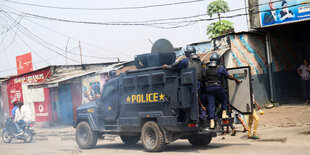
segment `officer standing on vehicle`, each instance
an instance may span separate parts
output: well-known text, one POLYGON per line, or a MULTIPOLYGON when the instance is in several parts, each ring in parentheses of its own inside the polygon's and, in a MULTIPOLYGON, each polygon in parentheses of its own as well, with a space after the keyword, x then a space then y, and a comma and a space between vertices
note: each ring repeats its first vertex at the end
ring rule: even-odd
POLYGON ((198 100, 198 102, 200 106, 199 111, 200 109, 200 117, 202 121, 203 129, 201 130, 207 130, 207 122, 206 111, 207 111, 203 101, 200 100, 201 96, 202 80, 205 78, 206 74, 206 73, 202 66, 203 65, 199 57, 196 53, 196 49, 195 48, 191 46, 187 46, 184 52, 186 57, 186 58, 181 60, 181 61, 176 62, 170 66, 166 65, 167 64, 163 65, 164 70, 165 69, 176 70, 186 69, 184 68, 195 68, 197 84, 198 100))
POLYGON ((222 83, 221 79, 225 79, 223 78, 226 77, 231 80, 235 80, 235 81, 238 85, 240 82, 239 80, 228 74, 228 73, 224 66, 220 65, 220 57, 217 53, 213 53, 210 58, 210 62, 206 71, 206 90, 208 105, 208 111, 210 122, 210 128, 214 130, 215 124, 215 120, 214 122, 215 116, 215 100, 216 98, 220 99, 222 106, 222 118, 228 118, 227 113, 227 97, 225 93, 223 86, 222 88, 222 83))
POLYGON ((191 54, 196 52, 195 48, 190 46, 187 46, 184 52, 184 53, 186 57, 186 58, 176 62, 171 65, 167 65, 165 64, 161 67, 163 67, 163 69, 173 70, 177 70, 179 71, 188 67, 189 63, 189 61, 188 61, 190 58, 191 54))

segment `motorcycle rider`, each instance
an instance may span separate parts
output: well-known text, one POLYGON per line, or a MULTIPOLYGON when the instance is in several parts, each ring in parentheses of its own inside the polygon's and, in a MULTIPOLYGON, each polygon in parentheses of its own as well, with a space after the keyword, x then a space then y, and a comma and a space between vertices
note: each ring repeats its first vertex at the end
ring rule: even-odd
POLYGON ((13 101, 13 106, 14 106, 12 110, 11 111, 12 117, 14 120, 15 117, 15 113, 17 108, 18 110, 17 101, 15 101, 14 103, 13 101))
POLYGON ((31 112, 28 106, 22 104, 24 103, 20 101, 18 101, 17 104, 18 107, 15 112, 15 117, 14 121, 16 129, 17 129, 17 133, 19 133, 15 136, 22 135, 23 133, 23 129, 22 131, 20 127, 27 123, 32 121, 31 116, 31 112))
POLYGON ((228 118, 227 113, 227 97, 225 93, 224 89, 222 85, 224 77, 226 77, 231 80, 236 80, 234 81, 238 84, 241 82, 228 73, 224 66, 220 65, 220 57, 217 53, 213 53, 210 58, 210 62, 206 71, 206 79, 205 79, 207 99, 208 103, 208 111, 210 122, 210 128, 214 130, 215 124, 215 120, 214 122, 215 116, 215 98, 216 98, 220 99, 222 106, 222 117, 223 119, 228 118))

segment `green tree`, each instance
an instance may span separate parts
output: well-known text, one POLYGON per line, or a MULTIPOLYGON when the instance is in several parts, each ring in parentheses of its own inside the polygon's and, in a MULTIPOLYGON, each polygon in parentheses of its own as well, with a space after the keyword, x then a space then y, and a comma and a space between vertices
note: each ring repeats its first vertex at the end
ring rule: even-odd
POLYGON ((212 2, 207 6, 207 15, 209 15, 212 19, 212 15, 214 14, 218 14, 217 15, 219 19, 220 22, 221 18, 221 13, 225 13, 225 12, 229 11, 229 7, 227 2, 223 0, 216 0, 212 2))
POLYGON ((208 25, 207 29, 207 33, 209 36, 209 38, 217 37, 217 36, 232 32, 234 31, 233 23, 229 21, 225 20, 221 20, 221 13, 225 13, 225 12, 229 11, 229 7, 227 2, 223 0, 216 0, 212 2, 207 6, 207 13, 212 19, 212 15, 216 14, 219 20, 218 22, 214 22, 208 25))
POLYGON ((209 35, 209 38, 213 38, 221 35, 229 33, 234 32, 234 30, 233 23, 229 21, 225 20, 221 20, 221 21, 211 23, 211 24, 207 26, 207 35, 209 35))

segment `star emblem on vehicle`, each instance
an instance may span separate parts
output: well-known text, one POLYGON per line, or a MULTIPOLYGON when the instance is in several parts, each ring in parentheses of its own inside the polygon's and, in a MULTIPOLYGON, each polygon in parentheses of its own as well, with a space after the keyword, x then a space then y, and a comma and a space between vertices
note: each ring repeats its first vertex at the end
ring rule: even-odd
POLYGON ((130 97, 128 95, 127 99, 127 103, 130 103, 130 97))
POLYGON ((159 94, 160 100, 164 100, 165 95, 163 95, 161 92, 160 96, 159 94))

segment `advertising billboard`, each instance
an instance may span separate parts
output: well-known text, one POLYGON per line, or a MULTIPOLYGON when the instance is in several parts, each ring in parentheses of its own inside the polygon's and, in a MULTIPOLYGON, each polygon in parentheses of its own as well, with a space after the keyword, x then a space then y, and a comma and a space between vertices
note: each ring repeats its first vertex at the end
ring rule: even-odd
POLYGON ((16 61, 17 71, 18 75, 19 75, 29 72, 33 71, 32 58, 31 53, 26 53, 26 54, 18 56, 16 56, 16 61))
POLYGON ((270 26, 279 24, 295 22, 303 20, 307 20, 310 19, 310 0, 259 0, 259 8, 261 23, 262 27, 270 26))

